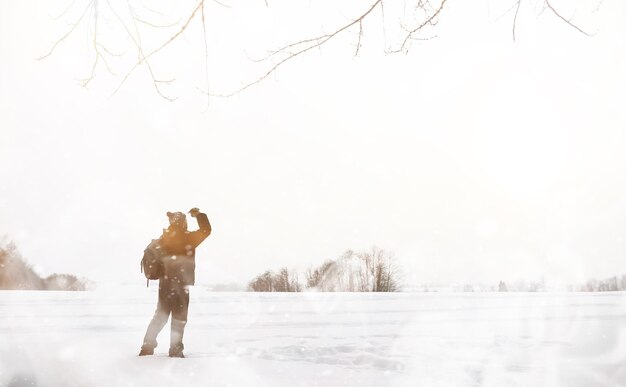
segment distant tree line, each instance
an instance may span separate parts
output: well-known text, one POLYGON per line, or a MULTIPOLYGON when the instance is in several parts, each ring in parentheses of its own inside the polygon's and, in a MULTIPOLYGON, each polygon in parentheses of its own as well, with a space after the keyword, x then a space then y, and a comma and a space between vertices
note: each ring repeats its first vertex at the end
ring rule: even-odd
MULTIPOLYGON (((626 291, 626 274, 619 277, 615 276, 600 280, 592 279, 581 285, 571 285, 567 287, 567 291, 593 292, 626 291)), ((507 286, 506 282, 500 281, 498 288, 498 292, 515 291, 538 292, 546 291, 546 285, 544 280, 539 281, 517 281, 514 286, 507 286)))
POLYGON ((500 281, 497 287, 497 292, 541 292, 546 291, 546 284, 544 279, 539 280, 534 280, 528 281, 524 280, 520 280, 513 282, 507 283, 503 281, 500 281))
POLYGON ((317 267, 311 267, 301 276, 297 272, 282 268, 276 273, 268 270, 256 277, 248 283, 248 290, 258 292, 299 292, 305 289, 327 292, 392 292, 399 291, 401 274, 393 253, 374 247, 369 250, 356 253, 350 249, 338 258, 327 260, 317 267), (303 276, 304 282, 300 283, 303 276))
POLYGON ((551 288, 544 279, 538 280, 522 280, 507 282, 501 280, 497 285, 493 283, 483 284, 463 284, 441 285, 432 284, 430 285, 421 285, 410 288, 412 291, 425 292, 526 292, 542 292, 555 290, 559 291, 582 292, 598 292, 621 291, 626 291, 626 274, 620 277, 616 276, 600 280, 594 279, 589 280, 583 284, 571 285, 565 287, 551 288))
POLYGON ((13 243, 6 242, 5 240, 0 240, 0 290, 63 290, 82 291, 87 289, 87 281, 70 274, 53 274, 44 278, 40 277, 26 261, 22 257, 13 243))
POLYGON ((303 290, 297 274, 295 271, 291 271, 286 268, 282 268, 276 273, 268 270, 254 278, 248 285, 248 290, 258 292, 299 292, 303 290))
POLYGON ((626 275, 623 275, 620 277, 615 276, 601 280, 592 279, 588 281, 584 284, 577 287, 573 287, 571 291, 594 292, 621 291, 626 291, 626 275))

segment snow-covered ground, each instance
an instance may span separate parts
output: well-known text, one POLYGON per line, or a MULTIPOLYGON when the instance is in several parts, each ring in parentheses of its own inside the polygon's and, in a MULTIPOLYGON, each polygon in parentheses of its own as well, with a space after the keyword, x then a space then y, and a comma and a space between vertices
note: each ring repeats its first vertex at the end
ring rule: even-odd
POLYGON ((397 293, 393 294, 337 293, 265 294, 255 293, 211 293, 202 288, 193 288, 189 322, 185 337, 187 359, 167 358, 169 330, 162 331, 156 357, 137 357, 143 334, 156 305, 156 286, 149 289, 124 287, 85 292, 0 291, 0 386, 139 386, 412 386, 532 386, 597 387, 626 386, 626 298, 624 293, 588 294, 522 294, 518 293, 488 294, 397 293))

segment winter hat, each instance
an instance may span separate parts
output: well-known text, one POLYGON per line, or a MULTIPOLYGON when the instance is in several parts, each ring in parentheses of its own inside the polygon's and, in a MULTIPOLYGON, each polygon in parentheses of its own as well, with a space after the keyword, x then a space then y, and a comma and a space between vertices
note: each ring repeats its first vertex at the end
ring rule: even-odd
POLYGON ((186 216, 184 213, 180 212, 167 212, 166 214, 168 217, 170 225, 173 225, 186 226, 186 216))

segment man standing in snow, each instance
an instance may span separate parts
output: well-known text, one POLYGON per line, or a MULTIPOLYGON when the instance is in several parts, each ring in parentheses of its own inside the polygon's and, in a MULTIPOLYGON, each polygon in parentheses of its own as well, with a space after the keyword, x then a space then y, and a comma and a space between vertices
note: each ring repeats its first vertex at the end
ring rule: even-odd
POLYGON ((157 344, 156 338, 167 322, 170 314, 172 315, 169 357, 184 357, 183 352, 184 346, 182 341, 188 313, 189 294, 188 286, 193 285, 195 281, 195 248, 211 234, 211 227, 207 215, 194 208, 188 212, 192 217, 196 218, 199 229, 192 232, 188 231, 186 217, 182 212, 168 212, 169 227, 164 229, 159 241, 160 247, 164 250, 163 261, 163 273, 159 281, 159 291, 157 309, 147 329, 139 356, 152 355, 157 344))

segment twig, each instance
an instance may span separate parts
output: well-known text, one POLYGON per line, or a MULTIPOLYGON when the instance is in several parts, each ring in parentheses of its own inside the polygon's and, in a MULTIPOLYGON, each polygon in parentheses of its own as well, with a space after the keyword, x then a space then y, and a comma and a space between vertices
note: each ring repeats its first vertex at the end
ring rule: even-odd
POLYGON ((93 6, 95 0, 91 0, 81 15, 78 19, 72 26, 66 34, 56 41, 54 43, 50 50, 44 55, 35 59, 41 60, 46 58, 50 56, 54 51, 58 45, 64 41, 77 27, 81 22, 89 9, 93 6))
POLYGON ((181 20, 181 18, 180 18, 175 22, 168 24, 157 24, 149 22, 137 16, 136 16, 133 11, 133 19, 143 24, 156 28, 167 28, 175 26, 179 24, 181 20))
POLYGON ((358 56, 360 48, 361 48, 361 41, 363 34, 363 28, 362 21, 360 21, 359 24, 358 40, 357 41, 356 48, 354 56, 358 56))
POLYGON ((600 0, 597 5, 597 7, 591 12, 595 12, 594 13, 599 11, 604 2, 604 0, 600 0))
POLYGON ((209 58, 208 53, 208 46, 206 28, 204 5, 203 5, 201 10, 201 14, 202 18, 201 17, 203 32, 204 49, 205 59, 205 76, 207 87, 207 110, 210 104, 210 89, 208 69, 208 62, 209 58))
POLYGON ((519 11, 521 3, 521 0, 517 0, 513 22, 512 29, 512 36, 514 42, 516 39, 516 24, 519 11))
POLYGON ((588 33, 581 29, 581 28, 574 24, 569 20, 564 17, 552 6, 548 0, 544 0, 545 2, 546 7, 551 10, 554 15, 555 15, 567 24, 578 31, 587 36, 592 36, 596 33, 592 34, 588 33))
POLYGON ((94 5, 93 13, 94 19, 94 28, 92 42, 95 54, 94 62, 93 62, 91 70, 91 74, 86 78, 79 81, 82 87, 86 88, 89 83, 93 80, 95 76, 95 72, 98 62, 100 55, 98 48, 97 38, 98 34, 98 16, 97 1, 94 5))
POLYGON ((215 3, 223 7, 228 8, 232 8, 232 7, 217 0, 213 0, 215 3))
POLYGON ((73 9, 73 7, 77 0, 73 0, 58 16, 54 17, 52 17, 53 20, 57 20, 64 16, 72 7, 73 9))
POLYGON ((242 92, 252 86, 261 82, 275 72, 279 67, 304 53, 316 48, 320 48, 327 42, 351 27, 363 21, 383 0, 376 0, 364 13, 352 21, 340 27, 331 33, 325 33, 315 38, 305 39, 288 45, 271 53, 268 58, 272 57, 278 54, 286 54, 286 57, 280 60, 266 72, 255 80, 244 85, 235 91, 225 94, 211 94, 212 96, 221 97, 230 97, 242 92), (291 48, 296 48, 296 51, 286 51, 291 48), (314 42, 314 44, 308 44, 314 42))
POLYGON ((442 0, 439 6, 432 15, 423 22, 413 29, 407 31, 408 33, 405 38, 402 44, 398 50, 391 52, 401 52, 405 51, 405 46, 409 40, 414 40, 413 35, 421 30, 428 25, 433 25, 437 23, 435 21, 438 16, 442 10, 447 0, 442 0))
MULTIPOLYGON (((267 52, 263 58, 250 60, 258 62, 270 61, 268 68, 252 81, 243 84, 234 91, 224 94, 213 94, 210 89, 209 68, 209 49, 207 32, 206 5, 205 0, 196 0, 194 8, 190 9, 186 16, 173 23, 156 23, 137 14, 130 1, 126 0, 131 21, 126 22, 113 7, 110 0, 104 0, 137 49, 137 59, 125 68, 126 72, 112 94, 116 94, 138 67, 145 63, 155 89, 160 96, 169 101, 176 100, 163 92, 163 86, 172 83, 175 79, 162 80, 157 77, 152 66, 153 56, 167 48, 174 41, 180 38, 186 39, 185 33, 194 19, 201 19, 204 49, 204 74, 206 81, 206 90, 208 107, 210 96, 229 97, 242 92, 254 85, 258 84, 277 72, 283 65, 315 49, 320 50, 330 41, 341 35, 352 34, 355 30, 357 34, 354 56, 358 56, 361 52, 365 37, 366 20, 379 5, 381 10, 384 49, 386 53, 408 52, 413 41, 429 40, 436 36, 432 33, 448 0, 410 0, 409 4, 404 0, 404 14, 400 21, 400 27, 403 31, 395 50, 393 42, 387 42, 387 27, 384 0, 369 0, 369 6, 355 17, 341 23, 329 32, 322 29, 317 36, 299 40, 267 52), (179 30, 173 30, 160 45, 148 52, 143 45, 139 25, 143 25, 153 28, 170 28, 179 26, 179 30)), ((68 23, 67 31, 53 43, 49 51, 37 59, 42 60, 53 54, 60 45, 81 26, 89 11, 93 12, 94 19, 93 32, 90 23, 87 24, 87 32, 95 56, 90 68, 89 76, 80 80, 82 86, 87 87, 99 71, 98 65, 102 62, 108 72, 115 75, 108 61, 113 57, 122 57, 126 52, 119 53, 109 50, 101 41, 102 30, 108 27, 108 11, 99 15, 103 4, 97 0, 87 0, 87 6, 80 13, 82 4, 76 0, 68 0, 69 4, 54 20, 60 19, 75 9, 80 12, 74 23, 68 23)), ((547 9, 568 25, 587 36, 593 35, 582 29, 552 6, 549 0, 543 0, 538 3, 543 5, 540 14, 547 9)), ((521 0, 513 0, 511 7, 497 19, 514 11, 511 29, 513 41, 517 39, 517 24, 520 17, 521 0)), ((231 8, 224 0, 211 0, 221 7, 231 8)), ((162 13, 143 6, 147 10, 162 17, 162 13)), ((597 10, 605 0, 598 0, 597 10)), ((264 0, 265 6, 269 7, 269 0, 264 0)))
POLYGON ((186 22, 181 28, 178 32, 173 35, 164 43, 159 47, 146 55, 142 55, 138 61, 134 65, 126 74, 123 79, 113 93, 114 94, 124 85, 126 81, 138 66, 149 59, 152 56, 160 51, 172 42, 182 34, 186 30, 190 23, 194 18, 198 10, 202 8, 205 0, 200 0, 198 4, 189 17, 186 22))
MULTIPOLYGON (((109 0, 106 0, 107 4, 122 26, 123 26, 131 40, 136 46, 138 51, 138 61, 144 59, 145 59, 142 47, 139 32, 135 23, 135 27, 137 34, 137 38, 135 38, 126 24, 112 6, 109 0)), ((159 84, 168 84, 172 83, 176 79, 166 80, 160 80, 156 78, 153 71, 149 61, 145 60, 146 66, 153 82, 154 87, 157 93, 163 98, 171 102, 177 99, 176 98, 167 96, 163 93, 159 87, 159 84)), ((114 91, 112 95, 116 94, 123 84, 122 82, 114 91)), ((129 2, 127 6, 131 7, 129 2)), ((132 8, 131 11, 132 14, 132 8)))

